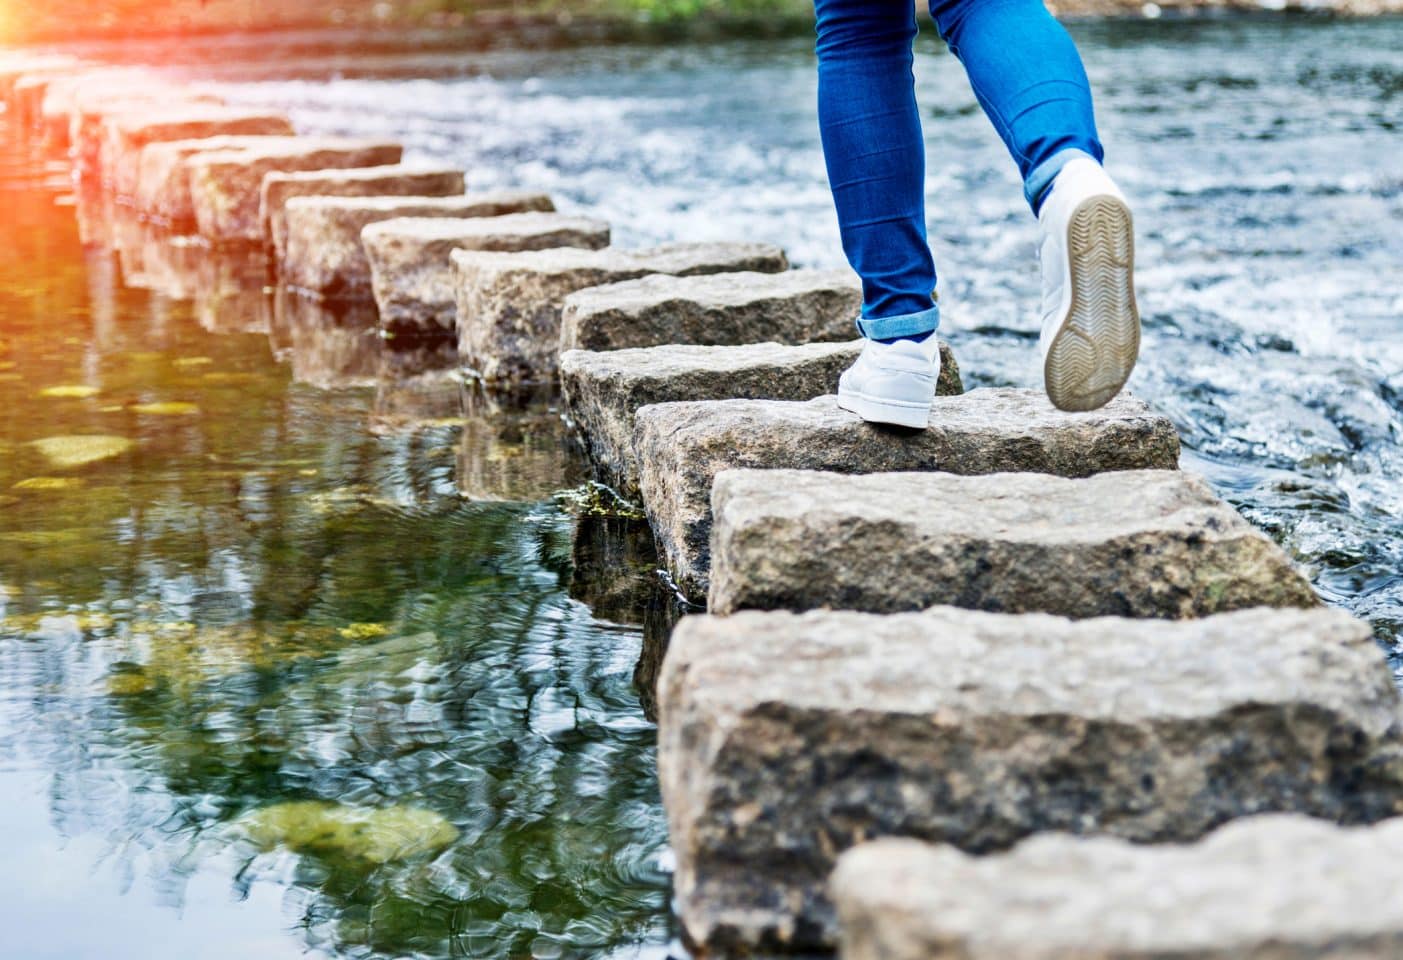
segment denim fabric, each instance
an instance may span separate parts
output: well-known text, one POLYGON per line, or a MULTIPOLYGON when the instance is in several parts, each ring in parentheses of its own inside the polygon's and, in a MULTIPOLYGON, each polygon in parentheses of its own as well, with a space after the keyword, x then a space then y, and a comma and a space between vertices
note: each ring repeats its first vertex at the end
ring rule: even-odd
MULTIPOLYGON (((936 273, 927 238, 924 204, 925 146, 914 91, 911 44, 917 32, 914 2, 906 0, 815 0, 819 86, 818 113, 824 153, 847 259, 862 279, 864 299, 859 331, 871 339, 895 339, 936 330, 940 315, 934 300, 936 273)), ((1025 196, 1036 211, 1041 195, 1065 162, 1084 153, 1100 162, 1103 153, 1095 127, 1089 83, 1072 40, 1038 0, 930 0, 939 33, 965 67, 976 96, 1014 158, 1025 183, 1025 196)))

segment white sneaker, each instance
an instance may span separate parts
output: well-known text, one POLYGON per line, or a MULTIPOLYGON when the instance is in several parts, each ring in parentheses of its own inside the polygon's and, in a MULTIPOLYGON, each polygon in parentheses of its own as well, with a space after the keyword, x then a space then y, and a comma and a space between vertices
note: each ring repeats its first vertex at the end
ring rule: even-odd
POLYGON ((927 426, 941 366, 938 336, 934 332, 920 343, 906 339, 886 343, 868 340, 854 364, 839 377, 838 406, 859 416, 865 421, 890 424, 919 429, 927 426))
POLYGON ((1131 374, 1139 353, 1140 327, 1133 285, 1134 251, 1133 220, 1126 199, 1100 165, 1087 157, 1070 161, 1057 175, 1040 210, 1042 287, 1041 346, 1046 393, 1054 405, 1062 410, 1081 411, 1100 408, 1117 395, 1131 374))

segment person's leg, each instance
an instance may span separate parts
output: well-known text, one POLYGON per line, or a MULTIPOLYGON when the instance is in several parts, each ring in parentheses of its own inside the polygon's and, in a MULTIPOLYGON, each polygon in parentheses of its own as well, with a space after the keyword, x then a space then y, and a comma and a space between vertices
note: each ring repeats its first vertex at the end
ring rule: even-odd
POLYGON ((916 30, 914 0, 815 0, 818 67, 818 112, 823 148, 847 260, 862 279, 864 299, 859 329, 869 340, 923 339, 937 328, 939 316, 933 297, 937 276, 927 240, 924 203, 925 147, 914 93, 911 49, 916 30))
POLYGON ((1090 85, 1076 47, 1064 28, 1048 13, 1041 0, 929 0, 938 31, 965 68, 976 96, 1015 160, 1025 183, 1025 195, 1036 213, 1042 197, 1063 166, 1073 158, 1089 156, 1099 163, 1104 156, 1095 125, 1090 85))

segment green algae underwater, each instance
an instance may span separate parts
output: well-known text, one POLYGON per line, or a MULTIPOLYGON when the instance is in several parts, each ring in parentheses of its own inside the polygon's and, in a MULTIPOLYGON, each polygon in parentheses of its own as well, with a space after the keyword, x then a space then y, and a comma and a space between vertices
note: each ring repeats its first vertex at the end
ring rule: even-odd
POLYGON ((632 678, 644 642, 641 626, 596 619, 579 599, 573 541, 591 500, 553 413, 538 408, 489 420, 439 416, 399 429, 374 429, 375 392, 361 385, 315 388, 301 382, 318 353, 281 364, 268 334, 209 332, 256 325, 239 298, 180 300, 128 287, 113 254, 83 247, 57 171, 11 151, 0 158, 9 241, 0 246, 0 789, 0 834, 10 839, 10 880, 0 882, 1 953, 14 957, 641 956, 670 942, 663 821, 653 760, 654 735, 632 678), (474 479, 470 498, 455 479, 464 470, 474 479))

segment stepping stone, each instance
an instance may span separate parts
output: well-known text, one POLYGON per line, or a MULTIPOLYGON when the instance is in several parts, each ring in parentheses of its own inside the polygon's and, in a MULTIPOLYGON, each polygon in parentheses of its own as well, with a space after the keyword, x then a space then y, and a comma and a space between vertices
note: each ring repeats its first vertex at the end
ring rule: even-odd
POLYGON ((455 196, 294 197, 287 202, 283 210, 284 236, 277 249, 282 279, 306 294, 325 299, 373 300, 370 265, 363 248, 361 236, 366 225, 406 217, 422 217, 471 219, 529 212, 550 212, 555 209, 548 194, 508 191, 462 194, 455 196))
POLYGON ((451 252, 465 250, 511 253, 568 247, 594 251, 609 244, 611 227, 602 220, 553 213, 531 212, 490 218, 402 218, 370 224, 361 233, 363 247, 371 266, 372 286, 384 331, 391 336, 440 336, 455 329, 457 315, 451 252))
MULTIPOLYGON (((827 611, 684 617, 674 632, 660 678, 659 776, 677 863, 674 891, 689 939, 709 953, 825 950, 835 945, 835 917, 824 884, 839 853, 870 839, 898 835, 944 843, 975 853, 1003 850, 1035 832, 1107 833, 1137 843, 1194 841, 1230 819, 1266 812, 1298 812, 1346 823, 1369 823, 1403 812, 1399 693, 1368 625, 1335 610, 1250 610, 1179 623, 1111 618, 1075 621, 1042 615, 1000 615, 938 607, 923 612, 887 616, 827 611)), ((1123 956, 1110 952, 1035 954, 1047 958, 1123 956)), ((944 881, 939 888, 953 898, 968 886, 944 881)), ((915 583, 925 571, 911 569, 903 582, 915 583)), ((978 927, 993 936, 1002 923, 978 927)))
POLYGON ((561 321, 560 350, 604 351, 672 344, 730 345, 770 341, 782 343, 847 340, 855 335, 854 321, 861 309, 862 293, 855 277, 850 271, 795 270, 778 273, 730 273, 684 276, 658 274, 579 291, 566 299, 561 321))
POLYGON ((286 219, 284 209, 287 201, 295 197, 320 196, 353 197, 426 197, 461 196, 465 191, 465 178, 462 172, 451 167, 399 164, 389 166, 313 171, 274 171, 264 177, 260 198, 260 222, 265 241, 271 243, 277 259, 281 260, 286 247, 286 219))
POLYGON ((404 148, 398 143, 365 139, 301 137, 294 143, 242 149, 226 153, 197 154, 187 160, 191 193, 200 235, 217 242, 259 242, 264 238, 260 216, 260 200, 263 179, 268 173, 393 165, 400 162, 404 148))
POLYGON ((704 599, 710 558, 712 480, 720 471, 736 467, 829 470, 845 473, 927 470, 969 475, 1014 471, 1027 471, 1076 477, 1105 471, 1152 468, 1173 469, 1178 462, 1179 440, 1172 423, 1139 400, 1124 394, 1099 411, 1077 415, 1055 410, 1040 390, 978 389, 960 396, 936 397, 928 429, 916 432, 878 427, 838 408, 832 395, 803 403, 762 400, 736 400, 659 404, 639 409, 635 417, 634 454, 642 469, 638 486, 661 549, 679 586, 693 599, 704 599))
POLYGON ((105 118, 103 125, 104 146, 102 179, 121 197, 133 197, 136 189, 141 152, 150 143, 229 135, 259 135, 292 136, 295 132, 289 119, 282 114, 211 105, 179 104, 171 107, 120 112, 105 118))
POLYGON ((84 184, 102 184, 104 176, 114 176, 115 165, 107 159, 106 121, 123 114, 149 115, 154 112, 170 109, 174 106, 190 107, 223 106, 223 101, 216 96, 185 91, 173 97, 168 91, 157 92, 143 88, 123 89, 113 91, 84 91, 78 95, 70 120, 70 153, 76 176, 84 184))
POLYGON ((217 136, 205 138, 154 143, 142 150, 138 166, 137 185, 134 197, 135 208, 146 218, 182 233, 190 232, 198 228, 190 183, 188 160, 198 155, 211 153, 224 155, 261 146, 294 147, 302 138, 277 136, 217 136))
POLYGON ((863 846, 842 857, 831 884, 841 922, 843 960, 927 960, 936 956, 971 960, 1053 960, 1112 956, 1120 960, 1231 960, 1235 958, 1289 957, 1293 960, 1387 960, 1403 955, 1403 903, 1398 890, 1403 874, 1403 820, 1350 829, 1299 816, 1270 815, 1233 823, 1192 846, 1141 846, 1106 838, 1038 837, 996 857, 973 858, 949 847, 892 838, 863 846))
POLYGON ((1182 619, 1253 606, 1310 607, 1320 602, 1282 550, 1216 496, 1202 479, 1171 470, 1118 471, 1075 480, 1034 473, 1002 473, 973 478, 944 473, 893 473, 853 476, 813 471, 736 470, 717 475, 712 498, 714 520, 709 605, 717 614, 742 609, 809 609, 824 606, 880 612, 920 609, 935 602, 995 612, 1043 612, 1079 618, 1108 615, 1182 619))
MULTIPOLYGON (((799 401, 812 399, 834 391, 840 373, 854 362, 864 345, 861 339, 840 343, 808 343, 797 345, 750 343, 737 346, 670 345, 606 351, 568 350, 560 356, 560 371, 567 411, 602 480, 630 498, 638 492, 640 467, 633 453, 635 414, 642 406, 667 402, 745 398, 799 401)), ((958 367, 947 343, 941 342, 942 374, 937 389, 944 396, 963 392, 958 367)))
POLYGON ((91 96, 102 96, 110 99, 119 91, 138 91, 153 96, 159 91, 169 98, 173 92, 169 84, 138 68, 111 67, 81 70, 75 73, 56 75, 44 87, 36 121, 46 147, 60 153, 70 147, 72 127, 71 120, 80 99, 91 96))
POLYGON ((784 251, 772 245, 745 243, 672 244, 638 251, 551 250, 529 255, 509 256, 484 252, 454 252, 460 353, 465 364, 487 383, 547 382, 554 379, 558 368, 563 304, 568 295, 592 287, 637 279, 654 273, 683 276, 743 272, 778 273, 789 269, 784 251))

